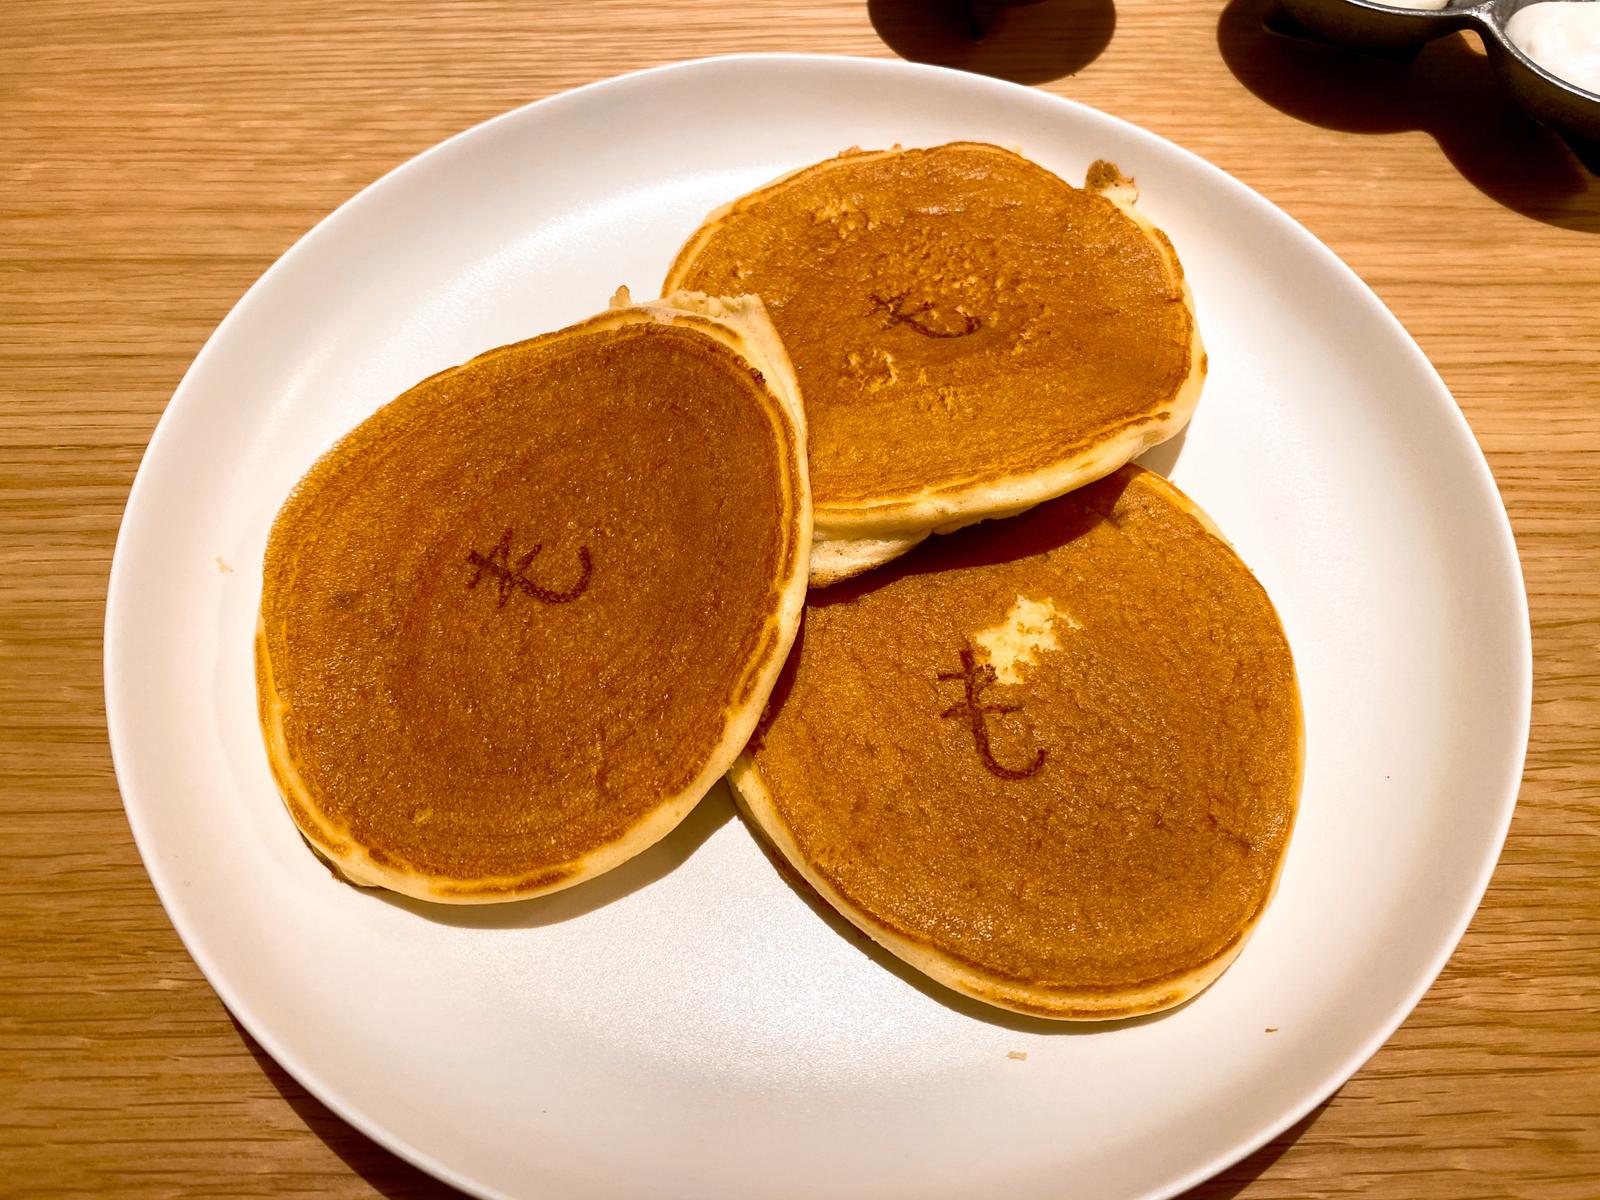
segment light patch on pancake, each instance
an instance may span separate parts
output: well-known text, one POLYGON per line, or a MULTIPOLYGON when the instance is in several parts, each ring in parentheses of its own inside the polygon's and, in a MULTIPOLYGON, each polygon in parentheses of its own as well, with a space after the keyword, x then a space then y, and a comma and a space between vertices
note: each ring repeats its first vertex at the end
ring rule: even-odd
POLYGON ((842 240, 857 233, 874 229, 877 223, 861 206, 857 196, 830 200, 813 210, 812 217, 814 224, 831 224, 842 240))
POLYGON ((899 374, 893 355, 879 347, 864 353, 852 349, 845 355, 844 370, 846 376, 858 380, 871 393, 898 382, 899 374))
POLYGON ((1037 665, 1039 653, 1061 649, 1055 626, 1063 622, 1070 630, 1079 630, 1083 626, 1068 613, 1056 607, 1050 599, 1038 599, 1019 595, 1002 623, 979 632, 972 638, 986 661, 995 671, 996 682, 1013 686, 1021 682, 1021 668, 1037 665))
POLYGON ((1036 338, 1036 326, 1038 322, 1037 317, 1029 317, 1021 327, 1016 329, 1012 335, 1012 344, 1009 353, 1014 356, 1024 354, 1029 348, 1029 344, 1036 338))

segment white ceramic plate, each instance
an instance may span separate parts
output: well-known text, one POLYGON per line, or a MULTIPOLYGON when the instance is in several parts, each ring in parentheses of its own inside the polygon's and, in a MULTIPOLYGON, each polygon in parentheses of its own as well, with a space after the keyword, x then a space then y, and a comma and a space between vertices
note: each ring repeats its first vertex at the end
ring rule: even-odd
POLYGON ((854 59, 743 57, 684 64, 606 82, 523 108, 458 136, 393 172, 326 219, 263 276, 216 331, 167 408, 132 490, 112 571, 106 630, 106 702, 114 757, 132 828, 161 899, 195 959, 235 1015, 294 1076, 351 1123, 431 1172, 485 1197, 766 1197, 1169 1196, 1247 1153, 1325 1098, 1391 1034, 1441 968, 1483 893, 1514 804, 1528 726, 1531 665, 1525 598, 1509 526, 1486 464, 1442 382, 1404 331, 1360 280, 1283 212, 1201 160, 1121 121, 1034 90, 928 67, 854 59), (1072 180, 1103 155, 1138 178, 1147 214, 1171 235, 1192 282, 1212 371, 1182 448, 1154 456, 1225 530, 1277 603, 1299 663, 1309 737, 1303 806, 1278 896, 1235 966, 1195 1002, 1160 1018, 1095 1028, 1016 1019, 919 983, 821 918, 775 874, 719 786, 676 835, 612 875, 553 897, 493 909, 441 910, 344 887, 306 850, 276 795, 256 724, 250 649, 268 524, 293 483, 337 436, 416 380, 486 349, 590 315, 622 281, 651 296, 677 247, 708 210, 758 183, 852 145, 930 144, 962 137, 1011 144, 1072 180))

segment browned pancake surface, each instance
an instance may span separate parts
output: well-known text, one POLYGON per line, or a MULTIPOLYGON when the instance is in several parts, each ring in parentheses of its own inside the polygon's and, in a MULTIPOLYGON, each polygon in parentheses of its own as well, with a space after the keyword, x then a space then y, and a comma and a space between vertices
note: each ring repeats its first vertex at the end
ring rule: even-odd
POLYGON ((1270 895, 1296 810, 1300 754, 1299 705, 1290 652, 1267 596, 1236 556, 1172 498, 1170 484, 1132 467, 1004 524, 983 526, 928 544, 894 566, 814 597, 752 757, 779 816, 813 873, 851 906, 900 937, 997 980, 1083 992, 1135 990, 1184 973, 1225 953, 1255 921, 1270 895), (1054 618, 1030 626, 1057 640, 1008 684, 989 671, 980 631, 1006 626, 1020 598, 1054 607, 1054 618))
POLYGON ((1016 154, 991 146, 960 142, 939 148, 833 159, 739 200, 704 239, 691 242, 669 276, 668 288, 760 293, 794 363, 808 414, 811 483, 818 508, 954 489, 1049 467, 1149 418, 1190 376, 1193 329, 1177 269, 1135 221, 1102 196, 1072 186, 1016 154))
POLYGON ((730 706, 750 704, 753 666, 771 631, 780 583, 795 558, 796 444, 757 376, 711 339, 685 328, 640 324, 507 348, 424 382, 365 422, 313 468, 277 520, 267 552, 262 616, 273 687, 287 703, 286 747, 320 810, 383 866, 453 879, 536 876, 615 840, 703 769, 730 706))

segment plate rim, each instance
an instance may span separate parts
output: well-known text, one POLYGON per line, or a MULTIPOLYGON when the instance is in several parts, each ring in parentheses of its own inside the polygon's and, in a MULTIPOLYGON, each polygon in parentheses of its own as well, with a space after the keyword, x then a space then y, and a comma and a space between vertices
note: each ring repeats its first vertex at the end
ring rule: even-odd
POLYGON ((1402 1000, 1337 1067, 1250 1136, 1235 1141, 1185 1173, 1141 1194, 1141 1200, 1170 1200, 1251 1155, 1314 1110, 1354 1076, 1412 1014, 1454 954, 1482 903, 1505 843, 1522 784, 1531 729, 1533 670, 1531 625, 1526 583, 1509 513, 1482 447, 1445 381, 1413 337, 1367 282, 1297 219, 1249 185, 1171 139, 1078 100, 1035 87, 939 65, 868 56, 785 52, 741 52, 672 61, 596 80, 515 107, 464 128, 396 164, 322 216, 267 267, 233 303, 186 368, 151 433, 124 504, 108 576, 102 632, 102 680, 108 742, 122 806, 148 879, 191 960, 233 1017, 291 1078, 342 1120, 389 1151, 470 1196, 510 1200, 509 1194, 466 1176, 367 1115, 267 1031, 213 963, 197 950, 197 934, 174 910, 173 886, 153 867, 153 839, 125 785, 133 752, 122 734, 119 623, 125 619, 129 528, 138 521, 154 460, 159 462, 172 428, 195 403, 192 381, 258 293, 338 226, 353 220, 352 212, 367 194, 397 181, 458 144, 532 111, 577 102, 591 94, 652 78, 694 73, 716 65, 781 62, 799 68, 891 73, 931 80, 955 81, 1000 95, 1028 94, 1116 124, 1123 132, 1153 141, 1261 209, 1308 252, 1330 260, 1376 314, 1398 334, 1413 362, 1439 385, 1432 395, 1414 402, 1434 404, 1440 417, 1476 452, 1466 456, 1479 481, 1498 502, 1494 533, 1501 553, 1496 564, 1514 609, 1515 694, 1506 707, 1518 747, 1495 791, 1501 796, 1496 835, 1486 841, 1468 893, 1474 898, 1453 919, 1450 932, 1431 958, 1419 964, 1402 1000))

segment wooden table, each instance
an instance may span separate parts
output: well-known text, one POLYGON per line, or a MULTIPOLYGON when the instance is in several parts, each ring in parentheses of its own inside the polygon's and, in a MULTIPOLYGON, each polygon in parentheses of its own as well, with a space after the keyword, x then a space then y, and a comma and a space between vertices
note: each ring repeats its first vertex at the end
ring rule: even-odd
POLYGON ((1498 98, 1474 44, 1457 36, 1430 47, 1408 71, 1276 42, 1260 34, 1262 0, 1235 0, 1224 9, 1182 0, 1060 0, 1011 14, 980 49, 965 46, 926 0, 619 0, 425 3, 303 0, 249 6, 215 0, 11 0, 0 9, 0 810, 0 1193, 22 1197, 69 1194, 431 1196, 452 1194, 350 1129, 295 1084, 233 1022, 184 952, 143 873, 123 816, 104 736, 99 641, 107 570, 125 495, 153 425, 191 358, 248 284, 318 218, 388 168, 471 123, 571 86, 669 60, 734 51, 783 50, 926 58, 1030 82, 1121 115, 1204 155, 1301 219, 1375 287, 1442 371, 1491 460, 1516 528, 1532 603, 1536 660, 1535 723, 1520 807, 1486 902, 1442 978, 1392 1041, 1326 1105, 1195 1197, 1584 1198, 1600 1195, 1600 243, 1600 190, 1557 141, 1498 98))

